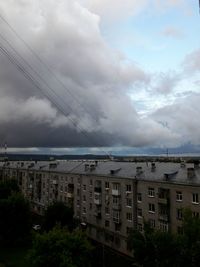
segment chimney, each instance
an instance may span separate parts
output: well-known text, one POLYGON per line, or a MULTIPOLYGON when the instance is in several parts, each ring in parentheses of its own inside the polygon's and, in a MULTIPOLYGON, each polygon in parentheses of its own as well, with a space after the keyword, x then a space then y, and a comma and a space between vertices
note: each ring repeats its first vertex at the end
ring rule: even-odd
POLYGON ((154 172, 156 168, 155 162, 152 162, 151 165, 151 171, 154 172))
POLYGON ((90 171, 91 171, 95 170, 95 166, 96 165, 92 164, 90 166, 90 171))
POLYGON ((89 169, 89 164, 85 164, 85 171, 88 171, 89 169))
POLYGON ((199 162, 200 161, 196 160, 194 162, 194 168, 197 169, 199 168, 199 162))
POLYGON ((181 168, 183 168, 187 165, 185 165, 185 161, 181 161, 181 165, 180 163, 181 168))
POLYGON ((140 174, 144 171, 142 171, 142 167, 141 166, 137 166, 136 169, 136 174, 140 174))

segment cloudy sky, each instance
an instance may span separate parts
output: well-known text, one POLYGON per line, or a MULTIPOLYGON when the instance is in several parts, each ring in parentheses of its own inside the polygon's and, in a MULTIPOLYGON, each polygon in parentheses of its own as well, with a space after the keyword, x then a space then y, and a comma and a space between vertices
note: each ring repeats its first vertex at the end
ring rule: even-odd
POLYGON ((9 149, 16 152, 16 147, 23 151, 39 151, 38 147, 53 147, 52 151, 59 147, 63 152, 75 150, 80 147, 109 147, 162 148, 170 148, 179 147, 189 144, 197 147, 200 143, 200 18, 198 0, 47 0, 0 0, 0 144, 7 142, 9 149))

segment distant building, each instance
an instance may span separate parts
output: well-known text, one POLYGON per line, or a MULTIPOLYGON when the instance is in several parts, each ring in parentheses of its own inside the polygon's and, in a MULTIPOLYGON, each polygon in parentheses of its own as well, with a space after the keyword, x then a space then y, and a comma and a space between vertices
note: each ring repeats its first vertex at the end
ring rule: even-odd
POLYGON ((0 175, 1 179, 8 179, 13 178, 17 179, 19 185, 24 195, 31 201, 33 209, 42 215, 48 205, 53 202, 59 200, 73 207, 75 216, 86 229, 88 236, 123 253, 130 255, 130 251, 127 250, 127 237, 131 229, 136 229, 143 231, 144 221, 148 221, 152 228, 159 229, 162 231, 182 232, 182 226, 183 208, 188 207, 192 210, 194 216, 199 217, 200 211, 200 168, 198 162, 191 163, 153 162, 136 162, 94 161, 50 161, 46 162, 0 162, 0 175))

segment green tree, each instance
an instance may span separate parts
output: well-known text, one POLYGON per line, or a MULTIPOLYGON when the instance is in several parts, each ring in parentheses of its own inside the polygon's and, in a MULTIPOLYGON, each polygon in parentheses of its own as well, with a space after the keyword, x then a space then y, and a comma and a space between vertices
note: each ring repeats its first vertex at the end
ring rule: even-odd
POLYGON ((29 204, 20 193, 16 193, 11 195, 6 199, 0 199, 0 237, 1 245, 6 245, 10 244, 15 245, 16 243, 20 243, 25 241, 29 236, 30 231, 31 227, 31 214, 29 204))
POLYGON ((200 260, 200 220, 198 217, 194 217, 191 210, 190 209, 186 209, 184 210, 183 223, 183 234, 180 238, 180 241, 182 249, 181 251, 182 257, 184 264, 188 264, 188 266, 199 266, 200 260))
POLYGON ((86 237, 83 232, 75 231, 71 233, 63 229, 57 227, 47 233, 40 234, 36 234, 31 251, 29 252, 28 259, 31 267, 56 267, 54 266, 61 267, 76 267, 91 266, 91 256, 92 248, 86 237))
POLYGON ((150 266, 155 266, 155 248, 153 242, 152 235, 152 231, 148 225, 148 224, 145 223, 144 228, 144 233, 139 232, 141 231, 136 230, 132 230, 129 235, 127 242, 128 248, 133 251, 135 261, 143 266, 147 266, 152 267, 150 266))
POLYGON ((11 180, 1 181, 0 182, 0 199, 6 199, 13 193, 19 192, 19 188, 16 180, 12 179, 11 180))
POLYGON ((54 203, 48 207, 44 215, 44 219, 43 228, 44 230, 48 231, 52 229, 58 224, 63 227, 66 226, 71 230, 72 230, 73 226, 73 212, 72 208, 67 207, 63 202, 56 202, 54 203))
POLYGON ((179 254, 180 252, 179 247, 179 243, 176 235, 173 235, 169 233, 157 231, 152 230, 146 222, 144 225, 144 233, 138 232, 140 231, 135 230, 131 232, 128 238, 128 243, 129 249, 133 250, 134 260, 142 266, 160 266, 164 267, 171 266, 179 266, 179 254))

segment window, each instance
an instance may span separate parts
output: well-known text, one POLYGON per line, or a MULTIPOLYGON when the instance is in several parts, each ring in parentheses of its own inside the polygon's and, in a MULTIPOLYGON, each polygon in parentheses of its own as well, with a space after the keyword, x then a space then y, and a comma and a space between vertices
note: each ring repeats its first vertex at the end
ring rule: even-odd
POLYGON ((105 189, 109 189, 109 182, 105 182, 105 189))
POLYGON ((119 190, 120 188, 120 184, 118 183, 113 183, 113 189, 115 190, 119 190))
POLYGON ((93 180, 91 178, 90 180, 90 186, 94 185, 93 184, 93 180))
POLYGON ((149 225, 152 229, 155 228, 155 220, 151 219, 149 219, 149 225))
POLYGON ((83 190, 86 191, 86 184, 83 185, 83 190))
POLYGON ((78 178, 78 184, 82 183, 81 182, 81 178, 79 176, 78 178))
POLYGON ((77 196, 80 196, 80 189, 77 189, 77 196))
POLYGON ((180 191, 176 191, 176 201, 182 201, 182 192, 180 191))
POLYGON ((86 202, 86 195, 83 195, 83 202, 86 202))
POLYGON ((194 203, 198 204, 199 203, 198 194, 199 193, 193 193, 192 196, 192 203, 194 203))
POLYGON ((148 196, 151 197, 155 197, 155 192, 154 188, 149 187, 148 190, 148 196))
POLYGON ((131 188, 131 184, 127 184, 126 187, 126 192, 131 192, 132 191, 131 188))
POLYGON ((105 227, 109 227, 110 225, 110 221, 106 220, 105 221, 105 227))
POLYGON ((83 214, 86 214, 86 207, 83 207, 83 214))
POLYGON ((132 199, 131 198, 127 198, 126 201, 126 206, 128 207, 132 207, 132 199))
POLYGON ((143 229, 142 224, 139 223, 138 226, 138 231, 142 232, 143 229))
POLYGON ((111 214, 110 213, 109 207, 105 207, 105 214, 107 215, 111 214))
POLYGON ((138 208, 137 213, 138 217, 142 217, 142 209, 138 208))
POLYGON ((118 219, 119 221, 120 215, 119 211, 113 211, 113 218, 118 219))
POLYGON ((89 197, 92 198, 92 191, 89 192, 89 197))
POLYGON ((138 193, 137 196, 137 201, 140 202, 142 201, 142 193, 138 193))
POLYGON ((155 213, 155 204, 149 203, 149 212, 154 213, 155 213))
POLYGON ((120 198, 116 196, 113 196, 113 204, 119 204, 120 200, 119 202, 120 198))
POLYGON ((168 223, 165 221, 160 221, 159 224, 159 229, 163 232, 168 232, 168 223))
POLYGON ((182 209, 177 209, 177 220, 182 220, 183 218, 183 214, 182 209))
POLYGON ((90 203, 89 206, 90 210, 92 210, 92 203, 90 203))
POLYGON ((126 217, 127 221, 132 221, 132 213, 126 213, 126 217))

